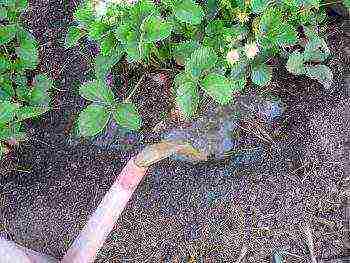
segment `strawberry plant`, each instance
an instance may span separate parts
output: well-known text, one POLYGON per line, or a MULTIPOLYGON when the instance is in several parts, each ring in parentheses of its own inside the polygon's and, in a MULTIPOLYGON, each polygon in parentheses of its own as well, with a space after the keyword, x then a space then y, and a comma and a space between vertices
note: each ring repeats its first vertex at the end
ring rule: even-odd
MULTIPOLYGON (((146 70, 151 66, 161 68, 170 66, 180 70, 174 81, 174 99, 183 116, 189 119, 195 116, 201 106, 201 98, 207 96, 219 105, 227 105, 234 102, 233 93, 243 93, 248 86, 263 87, 269 85, 272 78, 273 69, 270 59, 278 58, 285 62, 288 72, 299 75, 305 75, 314 79, 329 88, 332 82, 332 71, 324 64, 330 53, 325 41, 319 33, 319 28, 326 20, 325 6, 330 4, 320 0, 247 0, 208 0, 204 1, 184 0, 162 0, 158 1, 144 0, 116 0, 96 1, 86 0, 75 12, 74 16, 77 23, 69 28, 66 39, 66 48, 77 45, 79 39, 86 36, 99 44, 100 52, 96 59, 95 74, 96 82, 84 84, 80 90, 82 96, 93 102, 80 115, 78 122, 81 135, 94 136, 105 128, 109 119, 113 117, 119 125, 132 129, 140 129, 141 123, 136 108, 129 100, 120 102, 105 83, 105 76, 117 62, 140 65, 146 70), (86 85, 95 90, 99 97, 85 96, 86 85)), ((344 1, 345 6, 349 6, 349 1, 344 1)))
POLYGON ((25 139, 25 132, 23 128, 23 121, 37 117, 46 112, 49 108, 49 90, 52 85, 52 81, 42 73, 32 77, 34 70, 37 66, 38 62, 38 44, 30 32, 23 28, 20 21, 20 16, 27 6, 26 0, 9 1, 2 1, 0 5, 0 17, 1 21, 0 30, 0 108, 0 157, 8 151, 8 146, 25 139))

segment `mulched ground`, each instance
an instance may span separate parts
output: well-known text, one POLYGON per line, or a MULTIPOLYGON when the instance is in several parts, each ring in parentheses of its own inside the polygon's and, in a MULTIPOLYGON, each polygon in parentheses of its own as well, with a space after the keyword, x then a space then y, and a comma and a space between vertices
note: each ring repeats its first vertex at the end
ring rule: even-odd
MULTIPOLYGON (((331 90, 325 90, 315 82, 301 77, 293 77, 282 68, 276 68, 274 81, 269 88, 281 96, 288 106, 285 120, 286 137, 262 153, 262 158, 253 165, 238 166, 231 160, 194 165, 167 160, 153 167, 136 192, 99 255, 97 262, 185 262, 191 255, 199 262, 236 262, 243 247, 247 248, 246 256, 241 262, 271 262, 274 251, 284 251, 290 253, 286 256, 287 262, 310 262, 310 254, 304 229, 307 223, 312 230, 315 255, 319 262, 350 262, 350 252, 349 225, 346 210, 349 206, 350 162, 349 130, 350 102, 349 96, 350 84, 350 37, 349 22, 342 18, 327 29, 327 40, 334 56, 328 62, 336 78, 331 90)), ((117 149, 109 150, 86 143, 72 145, 68 140, 69 131, 76 114, 86 103, 77 94, 78 85, 89 78, 89 50, 78 53, 78 48, 63 50, 62 45, 72 11, 77 4, 72 1, 31 1, 31 7, 24 19, 41 44, 41 70, 48 72, 56 81, 54 110, 48 113, 39 122, 28 123, 31 140, 22 144, 7 158, 0 163, 1 204, 0 209, 1 231, 7 232, 9 238, 25 246, 61 258, 86 221, 88 216, 97 206, 130 156, 136 152, 135 148, 123 153, 117 149)), ((151 113, 159 115, 145 116, 151 127, 153 119, 159 120, 164 107, 155 107, 160 101, 155 101, 151 113)), ((158 86, 147 82, 143 90, 163 90, 158 86)), ((143 105, 147 108, 153 105, 143 105)))

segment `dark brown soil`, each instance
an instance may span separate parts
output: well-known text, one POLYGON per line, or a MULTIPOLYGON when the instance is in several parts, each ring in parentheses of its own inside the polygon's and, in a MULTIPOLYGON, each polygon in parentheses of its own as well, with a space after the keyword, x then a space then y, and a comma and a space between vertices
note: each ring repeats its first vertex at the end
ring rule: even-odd
MULTIPOLYGON (((311 227, 318 262, 350 262, 349 218, 346 213, 349 206, 350 162, 349 130, 350 102, 349 96, 350 84, 350 33, 348 20, 342 19, 327 29, 327 40, 334 56, 328 62, 336 78, 331 90, 325 90, 315 82, 305 78, 291 76, 282 68, 276 68, 274 81, 269 88, 274 93, 280 95, 288 107, 285 120, 286 137, 262 153, 261 161, 245 166, 238 166, 231 160, 194 165, 168 160, 154 166, 135 193, 124 213, 99 255, 96 262, 236 262, 243 247, 247 247, 247 254, 241 262, 271 262, 275 251, 287 251, 286 262, 311 262, 306 236, 302 228, 307 224, 311 227), (191 255, 198 261, 187 261, 191 255)), ((41 70, 49 73, 56 81, 54 110, 46 114, 40 121, 28 123, 30 139, 18 147, 5 159, 0 162, 0 223, 1 228, 13 241, 60 259, 98 204, 130 156, 135 153, 135 149, 125 152, 97 147, 87 143, 72 145, 68 139, 70 129, 78 111, 86 104, 79 96, 77 90, 79 84, 89 78, 89 51, 79 53, 77 48, 63 50, 62 45, 67 28, 72 19, 72 11, 77 4, 73 1, 41 1, 31 1, 30 9, 24 19, 41 44, 41 70)), ((141 105, 144 109, 151 108, 150 115, 143 116, 151 127, 160 120, 165 109, 160 98, 155 96, 153 103, 141 105)), ((163 88, 148 79, 143 91, 156 93, 163 88)), ((140 94, 136 99, 139 103, 145 101, 140 94)))

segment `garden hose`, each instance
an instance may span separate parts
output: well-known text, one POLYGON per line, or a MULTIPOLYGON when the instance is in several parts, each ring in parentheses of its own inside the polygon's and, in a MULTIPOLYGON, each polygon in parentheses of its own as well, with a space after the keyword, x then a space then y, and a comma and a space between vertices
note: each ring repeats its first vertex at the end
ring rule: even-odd
POLYGON ((169 142, 164 141, 148 146, 138 154, 135 158, 131 158, 123 169, 110 189, 106 194, 98 207, 90 218, 87 223, 66 254, 61 262, 64 263, 93 263, 99 250, 103 245, 110 232, 113 230, 115 224, 138 185, 146 173, 148 167, 157 162, 169 157, 174 154, 178 154, 185 155, 198 160, 206 160, 206 156, 188 144, 178 141, 169 142))
POLYGON ((200 151, 196 149, 191 145, 182 141, 165 141, 165 140, 158 143, 148 146, 137 155, 135 159, 135 164, 139 166, 144 168, 149 166, 159 161, 167 158, 173 155, 180 155, 185 156, 192 159, 200 161, 206 161, 208 157, 205 153, 200 151))

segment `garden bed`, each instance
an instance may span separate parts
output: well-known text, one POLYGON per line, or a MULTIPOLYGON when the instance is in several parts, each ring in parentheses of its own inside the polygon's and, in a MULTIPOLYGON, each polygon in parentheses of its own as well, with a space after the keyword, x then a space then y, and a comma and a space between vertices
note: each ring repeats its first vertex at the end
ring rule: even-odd
MULTIPOLYGON (((265 89, 281 97, 287 108, 283 122, 283 136, 271 146, 264 146, 257 159, 253 157, 239 164, 233 158, 196 164, 166 160, 154 166, 137 190, 100 253, 96 262, 197 262, 236 262, 245 246, 247 251, 243 262, 270 262, 275 253, 284 251, 287 262, 310 262, 311 256, 305 231, 310 227, 314 244, 314 254, 319 262, 333 262, 337 259, 349 260, 349 237, 346 214, 349 179, 349 127, 350 101, 349 96, 350 28, 348 19, 340 16, 327 28, 327 39, 332 55, 328 63, 335 77, 332 87, 326 90, 316 82, 306 78, 292 76, 280 64, 274 67, 275 74, 271 84, 265 89)), ((55 81, 55 93, 54 110, 47 112, 41 120, 27 124, 30 136, 28 141, 19 145, 0 164, 1 205, 0 216, 2 230, 12 239, 25 246, 58 258, 62 257, 123 166, 144 144, 153 140, 151 128, 159 122, 167 111, 167 84, 151 76, 147 77, 135 99, 147 124, 142 132, 143 139, 139 136, 123 139, 118 147, 104 147, 85 142, 74 144, 69 140, 70 131, 78 112, 86 103, 78 94, 78 86, 89 78, 89 50, 78 52, 78 47, 66 50, 62 46, 68 26, 72 19, 72 10, 78 5, 72 1, 60 3, 41 0, 31 3, 25 18, 26 23, 40 43, 41 70, 47 72, 55 81), (147 100, 151 103, 142 105, 147 100)))

